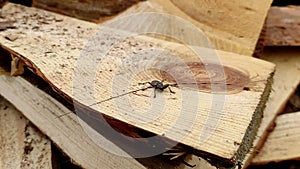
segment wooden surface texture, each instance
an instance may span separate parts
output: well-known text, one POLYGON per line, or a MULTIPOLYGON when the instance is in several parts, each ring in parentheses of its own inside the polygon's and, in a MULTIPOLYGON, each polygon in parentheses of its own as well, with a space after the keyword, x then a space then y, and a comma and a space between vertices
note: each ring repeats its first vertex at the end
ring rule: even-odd
POLYGON ((98 29, 98 25, 36 9, 9 4, 3 8, 3 15, 15 21, 16 29, 9 29, 0 33, 1 44, 9 51, 22 59, 29 68, 47 81, 59 92, 67 97, 74 99, 87 107, 93 104, 92 108, 108 116, 139 128, 169 139, 180 142, 198 151, 210 153, 230 163, 235 163, 236 158, 242 158, 249 148, 256 126, 251 125, 252 118, 260 118, 259 114, 267 98, 268 93, 265 88, 270 85, 271 76, 274 71, 274 65, 268 62, 227 52, 199 48, 205 63, 200 62, 193 52, 183 45, 142 36, 127 38, 117 44, 107 53, 107 57, 91 52, 81 54, 92 48, 86 48, 85 44, 89 43, 95 46, 107 46, 119 34, 105 34, 101 38, 90 39, 98 29), (171 88, 176 94, 170 93, 167 89, 163 92, 157 92, 157 97, 153 98, 153 89, 142 90, 127 94, 126 91, 136 90, 146 86, 137 85, 142 82, 166 79, 165 83, 173 83, 178 80, 183 83, 171 88), (185 79, 186 73, 181 63, 175 62, 176 57, 184 61, 190 69, 197 85, 189 84, 191 79, 185 79), (164 49, 167 53, 156 54, 139 53, 140 49, 164 49), (13 41, 4 38, 11 34, 17 34, 18 38, 13 41), (149 69, 147 63, 167 71, 160 71, 149 69), (224 70, 225 76, 218 74, 220 69, 219 63, 225 66, 224 70), (100 67, 91 68, 101 60, 100 67), (209 72, 205 69, 204 65, 211 68, 209 72), (228 90, 218 85, 223 83, 228 90), (141 67, 144 71, 136 72, 141 67), (215 108, 223 105, 222 109, 215 108), (214 58, 212 54, 218 56, 214 58))

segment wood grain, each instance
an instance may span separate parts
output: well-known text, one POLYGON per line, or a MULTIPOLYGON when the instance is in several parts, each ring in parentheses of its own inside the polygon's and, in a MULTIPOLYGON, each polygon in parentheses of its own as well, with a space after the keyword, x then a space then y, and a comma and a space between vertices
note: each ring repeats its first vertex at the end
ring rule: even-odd
MULTIPOLYGON (((122 1, 100 1, 88 0, 86 1, 70 0, 62 2, 60 1, 36 0, 33 2, 34 6, 81 18, 91 20, 98 20, 99 16, 108 16, 116 13, 132 5, 132 7, 117 17, 143 11, 159 12, 163 12, 174 16, 178 16, 194 24, 204 32, 216 49, 251 56, 254 52, 256 43, 258 39, 266 17, 267 13, 272 1, 270 0, 258 2, 254 0, 242 2, 236 0, 215 2, 217 1, 191 0, 186 2, 178 0, 151 0, 135 4, 138 0, 126 2, 122 1), (96 6, 100 8, 95 8, 96 6)), ((171 28, 175 30, 177 28, 171 28)))
POLYGON ((13 168, 17 169, 26 168, 31 168, 52 169, 51 158, 51 142, 32 125, 25 117, 0 95, 0 148, 1 152, 0 159, 0 168, 13 168))
POLYGON ((126 158, 111 154, 109 152, 105 151, 89 138, 81 126, 82 124, 77 117, 61 104, 20 77, 11 77, 0 75, 0 81, 1 85, 0 90, 1 95, 11 102, 17 109, 21 110, 24 115, 44 133, 51 138, 52 141, 78 165, 84 168, 97 168, 101 165, 101 168, 118 168, 122 167, 129 168, 145 168, 133 159, 126 158), (59 119, 56 117, 63 113, 66 114, 65 118, 59 119))
MULTIPOLYGON (((150 0, 150 4, 152 2, 158 4, 162 9, 162 11, 182 18, 191 22, 201 29, 209 38, 216 48, 220 50, 228 51, 244 55, 252 55, 255 49, 255 46, 258 39, 267 15, 268 10, 271 4, 272 0, 262 1, 254 1, 256 0, 244 1, 233 0, 227 1, 218 1, 196 0, 185 1, 177 0, 150 0)), ((154 4, 153 6, 157 8, 154 4)))
MULTIPOLYGON (((9 51, 22 59, 29 68, 47 81, 59 92, 68 98, 72 98, 86 107, 93 104, 92 108, 114 119, 166 138, 176 141, 193 148, 198 152, 207 152, 232 165, 247 152, 249 148, 259 123, 260 115, 266 101, 274 68, 273 64, 260 60, 231 53, 203 48, 198 48, 208 67, 212 67, 212 71, 192 72, 195 76, 197 89, 185 85, 190 79, 181 79, 178 87, 172 87, 176 94, 166 91, 157 94, 157 98, 153 99, 153 90, 145 90, 127 94, 125 92, 142 88, 137 83, 150 81, 156 79, 162 79, 161 71, 150 69, 147 64, 154 65, 166 70, 174 63, 169 60, 175 60, 174 55, 188 63, 200 63, 199 59, 188 47, 183 45, 142 36, 124 39, 107 53, 107 57, 102 58, 98 53, 88 53, 82 56, 79 52, 89 51, 90 47, 83 49, 85 43, 91 43, 88 47, 109 46, 111 41, 119 35, 109 34, 91 40, 90 37, 98 30, 98 25, 31 8, 10 4, 4 7, 2 14, 14 18, 18 29, 1 32, 1 35, 18 32, 19 38, 13 42, 0 37, 2 45, 9 51), (137 51, 149 48, 164 49, 167 53, 148 55, 141 54, 137 51), (200 84, 201 79, 205 79, 207 73, 213 76, 210 85, 217 87, 212 90, 200 84), (219 62, 229 69, 224 79, 213 69, 217 67, 219 62), (238 72, 239 77, 243 79, 241 84, 234 80, 233 72, 238 72), (228 87, 232 86, 235 92, 225 90, 216 84, 223 84, 228 87), (199 144, 199 138, 203 137, 204 133, 205 142, 199 144), (97 61, 101 61, 100 67, 93 67, 97 61), (218 111, 215 107, 223 105, 222 111, 218 111), (134 72, 139 68, 143 67, 144 71, 134 72), (131 57, 127 57, 136 52, 139 53, 131 57), (183 107, 185 116, 180 113, 183 107), (125 97, 117 97, 123 93, 125 97), (199 105, 197 109, 191 105, 199 105), (212 100, 219 97, 220 101, 212 100), (160 101, 165 97, 165 103, 160 101), (90 59, 84 59, 86 55, 90 59), (124 59, 123 65, 119 65, 124 59), (95 102, 102 102, 96 105, 95 102), (77 67, 80 63, 82 67, 77 67), (127 104, 129 99, 131 103, 127 104)), ((178 75, 183 69, 179 68, 169 72, 178 75)), ((173 79, 167 79, 166 83, 171 83, 173 79)), ((136 134, 131 131, 126 134, 136 134)), ((88 115, 98 116, 94 113, 88 115)), ((110 30, 110 32, 120 33, 110 30)))
POLYGON ((276 64, 276 71, 274 75, 274 80, 269 100, 267 103, 261 125, 258 131, 257 136, 253 144, 254 145, 251 152, 247 156, 244 162, 244 167, 246 167, 250 164, 253 157, 256 153, 258 151, 262 148, 269 132, 274 127, 274 123, 277 115, 283 110, 285 105, 290 97, 296 89, 300 81, 300 64, 299 66, 300 60, 299 56, 300 52, 299 49, 291 48, 272 48, 270 47, 265 49, 265 51, 263 55, 263 59, 272 62, 276 64))
MULTIPOLYGON (((151 169, 157 169, 161 168, 166 169, 187 169, 191 168, 187 165, 183 163, 182 158, 180 158, 173 160, 168 160, 173 156, 153 156, 155 157, 151 157, 140 159, 137 160, 146 168, 151 169)), ((202 168, 204 167, 208 169, 210 168, 212 169, 216 169, 204 159, 202 159, 194 155, 189 155, 185 157, 184 156, 184 161, 191 165, 195 165, 195 169, 202 168)), ((10 61, 5 59, 9 59, 9 56, 5 57, 4 53, 0 58, 0 74, 3 75, 9 76, 10 75, 9 70, 5 70, 2 66, 8 66, 4 64, 9 62, 10 61)), ((56 126, 49 125, 50 128, 46 130, 57 130, 56 126)), ((47 149, 42 150, 36 147, 33 148, 37 151, 36 152, 40 151, 44 153, 47 149)), ((5 131, 8 128, 20 127, 22 125, 15 125, 14 123, 13 127, 6 127, 5 125, 5 131)), ((25 127, 21 127, 20 131, 24 136, 25 127)), ((9 110, 5 107, 12 104, 8 103, 6 104, 2 104, 4 109, 9 110)), ((7 121, 12 122, 9 120, 6 119, 8 118, 3 118, 4 122, 0 124, 6 124, 7 121)), ((95 147, 89 148, 88 145, 85 149, 89 154, 89 150, 94 148, 95 147)), ((41 121, 47 121, 48 119, 47 117, 52 115, 46 115, 40 118, 42 118, 46 117, 47 118, 41 121)), ((87 143, 88 141, 89 143, 90 139, 89 137, 84 137, 83 135, 82 139, 87 139, 87 143)), ((76 162, 74 158, 71 158, 73 163, 80 164, 80 162, 76 162)), ((40 86, 45 86, 37 82, 34 82, 35 85, 40 86)), ((24 121, 25 117, 19 113, 22 118, 19 118, 24 121)), ((27 127, 29 131, 33 131, 30 129, 32 125, 32 124, 27 127)), ((64 152, 64 147, 59 147, 59 150, 60 149, 64 152)), ((13 164, 17 165, 18 160, 15 160, 13 164)), ((48 135, 49 139, 52 139, 53 135, 48 135)), ((52 106, 52 104, 54 103, 50 102, 46 104, 52 106)), ((87 161, 90 163, 94 163, 96 161, 87 161)), ((42 161, 47 158, 47 156, 43 156, 46 158, 42 158, 42 161)), ((45 125, 41 123, 40 123, 36 125, 45 125)), ((14 167, 4 167, 7 168, 16 168, 14 167)), ((83 152, 75 152, 79 154, 83 152)), ((42 167, 46 167, 45 163, 42 167)), ((129 163, 128 167, 130 168, 131 166, 129 163)), ((18 132, 12 131, 16 134, 18 132)), ((31 167, 34 168, 40 168, 38 167, 31 167)), ((32 135, 36 135, 34 134, 31 134, 28 136, 32 135)), ((34 77, 29 76, 33 79, 34 77)), ((8 159, 14 159, 12 158, 8 157, 10 158, 8 159)), ((17 110, 14 112, 18 112, 17 110)), ((7 132, 3 132, 4 134, 7 132)), ((54 140, 56 140, 55 137, 54 140)), ((37 146, 36 143, 35 146, 37 146)), ((27 74, 26 77, 28 76, 27 74)), ((48 112, 43 112, 46 113, 48 112)), ((10 113, 13 114, 15 113, 10 113)), ((36 126, 39 127, 41 126, 36 126)), ((61 131, 56 131, 59 132, 61 131)), ((81 133, 76 133, 79 134, 81 133)), ((69 138, 72 139, 74 138, 69 138)), ((56 145, 59 146, 61 145, 56 145)), ((52 163, 53 165, 53 160, 52 163)))
POLYGON ((300 112, 296 112, 294 113, 284 114, 277 117, 276 120, 276 125, 274 129, 270 134, 267 139, 263 147, 260 151, 255 157, 252 162, 254 164, 265 164, 271 162, 278 162, 286 160, 300 160, 300 141, 299 143, 300 135, 300 112))

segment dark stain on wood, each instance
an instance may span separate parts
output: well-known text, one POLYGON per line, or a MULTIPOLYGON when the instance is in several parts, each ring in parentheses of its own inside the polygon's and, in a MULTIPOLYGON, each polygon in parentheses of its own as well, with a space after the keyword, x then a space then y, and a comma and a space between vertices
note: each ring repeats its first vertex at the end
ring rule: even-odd
POLYGON ((145 1, 143 0, 100 0, 102 1, 96 0, 67 0, 63 1, 57 0, 34 0, 33 2, 33 6, 36 7, 56 12, 70 16, 71 16, 90 21, 97 21, 102 18, 105 17, 114 15, 126 9, 132 5, 140 1, 145 1))

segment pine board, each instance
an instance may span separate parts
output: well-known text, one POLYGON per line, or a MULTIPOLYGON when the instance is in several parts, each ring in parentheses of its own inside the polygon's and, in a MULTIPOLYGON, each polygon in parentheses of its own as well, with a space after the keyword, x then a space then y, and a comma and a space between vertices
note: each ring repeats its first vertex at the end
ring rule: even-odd
POLYGON ((300 52, 298 48, 281 48, 269 47, 265 49, 262 59, 272 62, 276 65, 276 71, 274 75, 274 79, 272 87, 272 91, 270 95, 269 101, 267 103, 262 122, 258 131, 257 136, 253 144, 254 145, 251 152, 247 156, 244 162, 244 167, 246 167, 250 164, 253 157, 263 146, 269 132, 274 127, 274 123, 277 115, 284 109, 285 105, 290 97, 296 89, 300 81, 300 60, 299 56, 300 52))
POLYGON ((8 102, 0 95, 0 148, 1 152, 0 157, 0 168, 11 168, 16 169, 27 168, 31 168, 52 169, 51 152, 51 142, 32 125, 25 117, 8 102))
POLYGON ((252 55, 254 51, 268 11, 272 1, 271 0, 261 1, 239 1, 235 0, 215 2, 216 1, 192 0, 186 2, 178 0, 151 0, 134 4, 138 1, 128 1, 130 2, 120 1, 98 2, 90 0, 86 1, 69 0, 62 2, 44 0, 35 0, 33 3, 34 6, 54 11, 76 17, 89 20, 106 20, 111 18, 105 18, 105 16, 110 16, 118 12, 123 10, 127 7, 131 6, 124 14, 130 14, 143 11, 162 12, 181 17, 182 18, 194 24, 203 31, 217 49, 236 53, 244 55, 252 55), (95 9, 95 5, 100 8, 95 9))
POLYGON ((255 157, 252 162, 254 164, 265 164, 271 162, 278 162, 286 160, 300 160, 300 141, 299 143, 300 137, 300 112, 296 112, 294 113, 284 114, 277 117, 276 120, 276 125, 273 131, 269 135, 263 147, 260 151, 255 157))
MULTIPOLYGON (((94 109, 113 118, 139 128, 181 143, 201 152, 207 152, 231 164, 235 164, 237 159, 242 158, 249 148, 259 122, 261 112, 269 91, 264 89, 270 87, 270 80, 275 68, 273 64, 257 59, 221 51, 216 51, 220 62, 227 67, 227 84, 228 91, 223 90, 213 95, 208 85, 200 86, 196 89, 172 87, 176 94, 165 92, 157 94, 157 98, 153 100, 153 90, 140 91, 136 94, 132 93, 127 95, 131 100, 131 105, 142 110, 147 110, 152 101, 156 108, 162 105, 156 101, 166 96, 166 104, 163 116, 149 123, 140 123, 127 119, 116 110, 120 104, 123 110, 129 109, 123 97, 108 100, 92 107, 94 109), (175 121, 179 116, 182 101, 188 104, 181 96, 192 98, 195 93, 202 99, 194 102, 200 106, 196 113, 196 118, 192 118, 194 111, 187 109, 185 113, 184 120, 180 122, 179 126, 173 126, 175 121), (211 103, 218 105, 223 102, 212 102, 212 97, 225 96, 223 111, 210 111, 211 103), (199 138, 204 133, 211 134, 204 143, 199 144, 199 138), (185 128, 193 124, 192 129, 185 128), (216 126, 216 119, 219 120, 216 126), (184 136, 182 140, 178 139, 184 136)), ((14 19, 17 28, 4 31, 0 33, 2 46, 22 59, 28 67, 52 85, 59 92, 69 98, 73 98, 80 103, 86 106, 96 102, 86 91, 75 91, 72 85, 74 66, 86 41, 96 32, 98 25, 40 10, 9 4, 3 8, 3 15, 14 19), (4 38, 10 34, 17 34, 18 38, 13 42, 4 38), (73 95, 74 91, 81 94, 73 95)), ((102 101, 116 94, 111 89, 112 79, 117 70, 118 62, 123 55, 149 47, 163 48, 174 53, 184 60, 190 62, 199 62, 194 56, 192 52, 182 45, 141 36, 140 37, 125 39, 104 61, 98 72, 104 76, 97 75, 96 90, 96 101, 102 101)), ((118 89, 123 88, 122 84, 131 83, 126 90, 133 90, 138 88, 137 83, 163 78, 156 72, 149 71, 141 73, 129 82, 127 75, 114 77, 121 83, 115 83, 118 89)), ((145 120, 157 116, 159 112, 157 109, 146 114, 137 115, 126 112, 136 120, 145 120)), ((94 74, 94 70, 90 70, 89 68, 80 70, 81 78, 94 74)), ((84 65, 92 65, 97 59, 97 55, 92 54, 90 59, 83 60, 84 65)), ((81 80, 79 86, 83 85, 86 90, 93 88, 89 81, 81 80)), ((201 47, 201 54, 209 56, 213 51, 201 47)), ((170 58, 166 56, 162 58, 162 63, 167 64, 170 58)), ((207 59, 210 65, 215 65, 214 60, 207 59)), ((105 38, 104 44, 110 41, 110 35, 105 38)), ((217 73, 214 78, 219 78, 217 73)), ((173 79, 167 79, 170 83, 173 79)), ((103 40, 95 45, 101 44, 103 40)))
MULTIPOLYGON (((5 139, 7 137, 7 133, 13 133, 19 138, 24 136, 24 131, 33 131, 35 132, 29 134, 29 138, 32 134, 33 135, 40 140, 36 141, 33 141, 34 149, 36 153, 40 152, 44 158, 34 158, 40 160, 38 164, 43 164, 40 166, 36 165, 29 168, 44 168, 48 167, 44 162, 50 157, 45 155, 51 155, 51 149, 49 153, 50 144, 43 144, 40 146, 41 141, 45 140, 43 136, 35 136, 42 133, 36 131, 36 130, 30 122, 26 130, 25 129, 25 117, 17 110, 9 103, 7 101, 3 101, 3 104, 0 104, 4 109, 9 110, 14 110, 4 114, 4 118, 1 117, 4 130, 3 135, 5 135, 5 139), (13 124, 11 126, 7 127, 7 122, 12 122, 13 124), (10 114, 13 120, 7 118, 10 114), (17 129, 20 131, 10 130, 6 129, 17 129), (18 120, 20 120, 23 122, 19 124, 18 120), (7 108, 5 106, 12 106, 7 108)), ((166 169, 189 169, 190 167, 183 163, 181 159, 170 160, 167 158, 161 158, 161 156, 156 156, 152 157, 139 159, 138 160, 145 168, 150 169, 157 169, 161 168, 166 169)), ((195 165, 194 169, 203 168, 209 169, 207 168, 216 169, 205 160, 193 155, 191 155, 184 158, 184 159, 188 164, 195 165)), ((9 155, 16 157, 18 153, 23 154, 23 149, 17 149, 21 151, 14 154, 8 153, 9 151, 4 151, 7 153, 3 153, 2 156, 8 155, 8 158, 4 157, 6 162, 4 168, 19 168, 14 166, 19 165, 19 161, 9 155), (14 161, 10 163, 10 159, 14 159, 14 161)), ((9 62, 7 57, 4 53, 0 58, 0 74, 3 75, 10 76, 8 69, 3 69, 2 65, 3 67, 9 62)), ((85 146, 86 153, 93 152, 89 150, 96 148, 94 144, 91 144, 91 148, 89 144, 85 146)), ((46 123, 51 123, 51 119, 47 118, 52 114, 44 114, 46 115, 40 118, 45 118, 40 121, 49 121, 46 123)), ((59 133, 61 129, 56 127, 53 125, 49 125, 47 130, 58 130, 57 133, 59 133)), ((76 160, 71 153, 71 155, 66 153, 71 156, 72 163, 83 166, 79 160, 79 162, 75 161, 76 160)), ((81 136, 86 142, 90 142, 90 137, 81 136)), ((62 150, 65 154, 65 148, 58 143, 58 148, 62 150)), ((53 103, 50 101, 45 105, 52 107, 53 103)), ((35 90, 39 90, 33 86, 29 86, 31 87, 30 91, 35 90)), ((95 163, 92 157, 91 160, 85 163, 95 163)), ((38 86, 43 86, 45 85, 35 82, 34 83, 38 86)), ((32 157, 38 157, 37 156, 30 154, 31 159, 35 159, 32 157)), ((128 166, 128 168, 131 168, 131 164, 126 164, 123 166, 128 166)), ((83 132, 78 132, 75 134, 79 135, 83 134, 83 132)), ((48 135, 49 139, 53 139, 51 138, 55 135, 48 135)), ((16 139, 11 139, 12 142, 16 143, 16 139)), ((62 138, 65 139, 77 139, 71 137, 69 138, 62 138)), ((37 125, 44 125, 44 123, 37 123, 37 125)), ((52 156, 52 164, 53 164, 57 161, 53 161, 53 157, 52 156)), ((73 153, 79 154, 83 152, 75 152, 73 153)), ((15 81, 17 78, 10 78, 15 81)), ((22 143, 23 139, 18 139, 22 143)), ((48 111, 46 112, 43 111, 43 113, 49 113, 48 111)), ((67 127, 71 128, 74 126, 69 126, 67 127)), ((9 143, 4 145, 11 145, 9 143)), ((14 104, 18 104, 15 101, 14 104)), ((42 128, 42 126, 36 126, 42 128)), ((95 164, 98 164, 97 160, 95 164)), ((64 107, 65 110, 68 109, 64 107)), ((55 140, 57 138, 52 138, 55 140)), ((47 139, 48 143, 50 141, 47 139)), ((80 125, 79 123, 76 125, 80 125)), ((18 146, 14 147, 18 148, 18 146)), ((69 123, 67 124, 73 124, 69 123)))
POLYGON ((152 6, 160 12, 165 12, 172 15, 180 17, 194 24, 206 34, 214 46, 219 50, 229 51, 235 53, 251 56, 253 53, 268 12, 272 1, 271 0, 259 1, 254 0, 246 1, 233 0, 225 1, 190 0, 189 1, 175 0, 149 0, 148 5, 152 6))
POLYGON ((48 95, 38 89, 25 80, 20 77, 12 77, 1 75, 0 80, 1 85, 0 90, 1 95, 9 101, 19 110, 21 110, 24 115, 44 133, 65 153, 71 158, 74 163, 84 168, 99 168, 97 167, 106 168, 144 168, 143 166, 133 159, 121 157, 116 155, 111 154, 105 151, 89 138, 82 127, 82 122, 73 114, 68 114, 70 111, 61 104, 48 95), (56 118, 63 113, 66 114, 65 118, 60 119, 56 118))

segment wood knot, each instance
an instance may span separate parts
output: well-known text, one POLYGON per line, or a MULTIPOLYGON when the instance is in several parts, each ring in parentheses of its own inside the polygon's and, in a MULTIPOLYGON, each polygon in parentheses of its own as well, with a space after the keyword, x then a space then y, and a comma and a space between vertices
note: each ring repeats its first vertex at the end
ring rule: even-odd
POLYGON ((247 87, 246 85, 250 83, 250 79, 248 75, 241 71, 227 66, 215 64, 204 64, 200 62, 190 62, 186 63, 177 63, 165 65, 161 70, 162 78, 171 83, 176 83, 183 89, 188 89, 211 93, 235 93, 243 91, 247 87))

